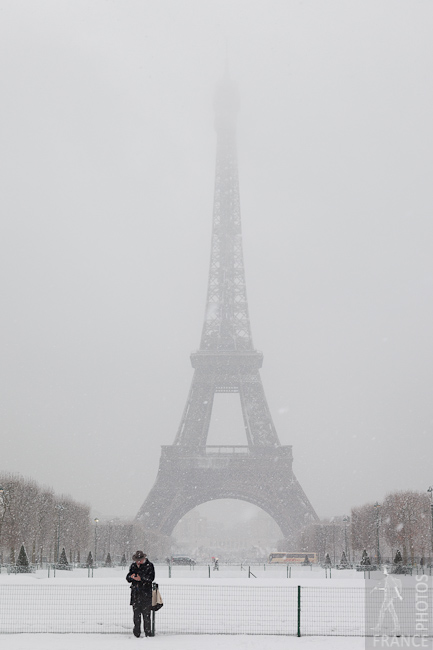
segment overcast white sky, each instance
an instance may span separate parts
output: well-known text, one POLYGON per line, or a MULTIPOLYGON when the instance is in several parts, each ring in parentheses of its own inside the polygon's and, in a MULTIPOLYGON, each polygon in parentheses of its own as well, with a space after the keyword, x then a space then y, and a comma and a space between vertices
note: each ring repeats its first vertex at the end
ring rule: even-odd
MULTIPOLYGON (((16 471, 90 504, 98 516, 135 515, 156 478, 161 445, 173 443, 192 377, 189 354, 199 346, 205 304, 210 246, 215 154, 212 100, 228 46, 231 72, 239 87, 238 152, 247 285, 254 343, 264 354, 262 381, 282 444, 293 444, 295 473, 320 517, 343 514, 355 505, 382 499, 388 491, 410 488, 425 491, 433 481, 433 246, 433 38, 432 0, 303 0, 151 0, 0 1, 1 268, 0 373, 1 470, 16 471)), ((244 443, 230 396, 219 396, 209 443, 244 443)))

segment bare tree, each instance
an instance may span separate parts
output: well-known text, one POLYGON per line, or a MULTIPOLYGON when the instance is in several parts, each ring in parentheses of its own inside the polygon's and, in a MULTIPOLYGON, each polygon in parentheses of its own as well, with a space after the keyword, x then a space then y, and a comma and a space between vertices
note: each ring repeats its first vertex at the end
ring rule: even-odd
MULTIPOLYGON (((292 550, 312 552, 318 553, 319 561, 323 562, 327 553, 328 553, 333 562, 337 563, 345 547, 344 525, 342 517, 334 517, 331 519, 324 519, 319 523, 308 524, 301 532, 298 539, 298 548, 292 550)), ((280 549, 283 550, 290 550, 292 549, 280 549)))
POLYGON ((369 503, 362 506, 352 508, 351 515, 351 523, 350 530, 353 550, 361 553, 365 548, 368 552, 369 556, 375 555, 375 551, 377 542, 377 516, 375 511, 374 504, 369 503))
POLYGON ((412 491, 402 491, 389 494, 384 500, 382 522, 385 537, 392 550, 401 549, 404 564, 410 563, 415 564, 417 558, 421 558, 429 548, 430 532, 430 504, 427 494, 412 491))
POLYGON ((41 488, 35 481, 26 479, 19 475, 1 474, 0 479, 1 490, 0 495, 0 552, 5 556, 4 551, 9 552, 9 557, 15 557, 15 552, 23 543, 27 549, 32 549, 32 561, 41 560, 43 556, 43 550, 49 548, 57 549, 62 535, 62 545, 70 549, 86 549, 88 545, 89 529, 89 507, 78 503, 69 497, 56 497, 50 488, 41 488), (61 517, 55 507, 62 504, 61 517))

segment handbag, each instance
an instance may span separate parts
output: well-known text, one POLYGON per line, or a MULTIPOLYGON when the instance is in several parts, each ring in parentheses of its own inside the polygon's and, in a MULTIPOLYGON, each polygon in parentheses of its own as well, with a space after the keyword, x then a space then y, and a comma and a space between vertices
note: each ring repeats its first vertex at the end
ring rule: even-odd
POLYGON ((154 611, 158 611, 163 605, 163 601, 159 590, 158 585, 155 584, 152 591, 152 604, 151 609, 154 611))

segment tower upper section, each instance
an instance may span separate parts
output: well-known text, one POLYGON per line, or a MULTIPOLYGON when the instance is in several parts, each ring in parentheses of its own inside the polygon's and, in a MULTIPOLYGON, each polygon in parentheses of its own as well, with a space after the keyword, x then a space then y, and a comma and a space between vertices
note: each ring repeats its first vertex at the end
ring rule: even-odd
POLYGON ((202 334, 200 351, 252 351, 253 347, 248 309, 242 243, 239 185, 236 149, 236 121, 239 103, 236 87, 226 74, 218 86, 214 101, 217 142, 216 167, 210 266, 205 318, 202 334))
POLYGON ((229 78, 227 73, 217 86, 214 100, 215 120, 215 128, 218 135, 221 131, 230 130, 235 131, 236 125, 236 120, 239 108, 239 101, 237 89, 234 83, 229 78))

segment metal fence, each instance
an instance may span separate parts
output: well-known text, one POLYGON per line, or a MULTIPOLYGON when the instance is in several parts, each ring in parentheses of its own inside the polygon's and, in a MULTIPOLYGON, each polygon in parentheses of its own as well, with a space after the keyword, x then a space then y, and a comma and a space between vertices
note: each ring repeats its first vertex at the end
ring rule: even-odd
MULTIPOLYGON (((190 578, 195 580, 205 578, 220 579, 235 578, 286 579, 290 578, 303 580, 307 578, 318 579, 324 578, 353 579, 375 579, 376 575, 382 573, 375 568, 361 567, 341 570, 333 566, 312 565, 308 566, 258 563, 254 564, 220 564, 216 571, 212 565, 206 564, 198 564, 189 566, 160 564, 154 563, 158 580, 164 580, 168 578, 190 578)), ((71 578, 100 578, 123 576, 127 570, 128 566, 117 566, 109 567, 99 566, 87 567, 83 565, 70 565, 71 578)), ((60 568, 53 564, 44 564, 43 566, 31 564, 30 573, 37 573, 38 578, 48 578, 61 577, 65 575, 64 567, 60 568)), ((405 567, 407 575, 433 575, 433 566, 422 567, 415 565, 411 567, 405 567)), ((18 573, 15 565, 2 564, 0 568, 0 573, 18 573)))
MULTIPOLYGON (((362 587, 316 587, 245 585, 171 584, 159 585, 165 605, 156 614, 156 634, 228 634, 279 635, 363 636, 372 634, 366 623, 374 614, 377 603, 367 597, 368 591, 362 587)), ((0 634, 17 633, 132 633, 132 611, 129 605, 129 589, 127 585, 104 584, 54 584, 50 585, 9 584, 0 586, 0 634)), ((411 613, 405 610, 404 601, 399 614, 407 634, 413 633, 411 613)))

